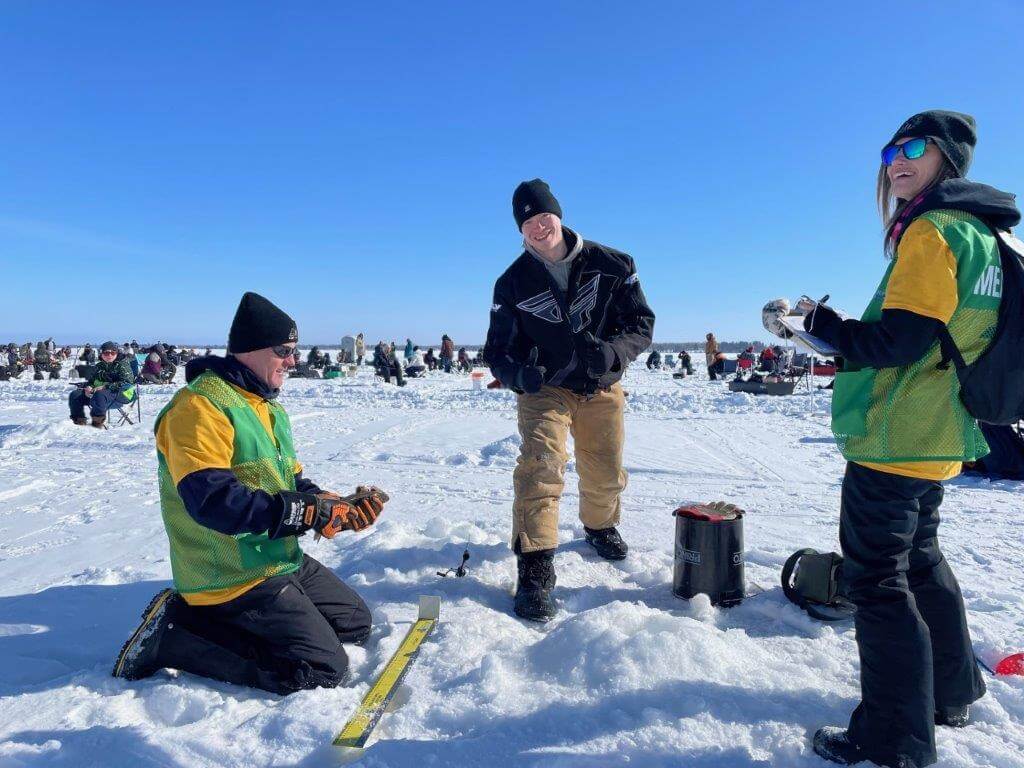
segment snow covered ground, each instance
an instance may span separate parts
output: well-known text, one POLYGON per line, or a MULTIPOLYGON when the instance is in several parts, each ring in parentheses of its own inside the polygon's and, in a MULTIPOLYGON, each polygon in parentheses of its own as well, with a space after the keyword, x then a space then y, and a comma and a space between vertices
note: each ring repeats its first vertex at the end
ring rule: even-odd
MULTIPOLYGON (((557 560, 560 616, 542 628, 510 616, 515 564, 508 547, 511 478, 518 446, 512 393, 472 390, 468 378, 437 374, 401 389, 376 382, 367 368, 352 380, 288 380, 282 402, 292 415, 298 453, 308 476, 335 490, 373 482, 393 497, 375 529, 303 546, 361 592, 375 612, 375 629, 366 648, 351 648, 354 678, 349 688, 305 692, 284 698, 168 672, 132 685, 110 677, 111 662, 152 594, 168 583, 170 568, 157 497, 152 421, 176 387, 145 387, 142 425, 105 431, 74 427, 66 416, 67 382, 0 382, 0 766, 333 766, 340 760, 329 745, 407 630, 420 594, 442 595, 442 621, 406 680, 395 710, 380 722, 375 743, 358 759, 363 766, 826 766, 809 749, 809 736, 821 724, 844 724, 859 695, 852 626, 816 623, 784 599, 777 580, 784 558, 800 547, 836 550, 839 482, 843 465, 828 431, 828 392, 772 399, 735 394, 699 375, 681 382, 637 366, 628 373, 626 462, 630 475, 621 528, 632 552, 621 564, 601 561, 583 543, 574 473, 568 474, 557 560), (747 578, 767 591, 730 610, 715 609, 702 597, 687 603, 672 596, 673 510, 682 500, 727 500, 746 507, 747 578), (465 546, 472 552, 466 579, 441 578, 435 572, 456 565, 465 546)), ((944 509, 943 548, 962 584, 978 654, 989 661, 1024 646, 1024 545, 1020 536, 1021 484, 960 479, 949 484, 944 509)), ((1024 679, 988 679, 989 695, 976 706, 971 727, 938 732, 940 766, 1024 766, 1024 679)))

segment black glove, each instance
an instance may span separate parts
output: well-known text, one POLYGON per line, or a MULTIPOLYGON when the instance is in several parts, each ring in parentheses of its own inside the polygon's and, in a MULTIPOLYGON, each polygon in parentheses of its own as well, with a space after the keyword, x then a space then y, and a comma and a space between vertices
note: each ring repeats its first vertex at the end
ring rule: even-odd
POLYGON ((594 378, 599 378, 613 369, 616 363, 617 357, 611 344, 596 338, 593 333, 587 332, 584 337, 585 346, 584 351, 584 361, 588 375, 594 378))
POLYGON ((352 506, 338 495, 326 492, 318 494, 287 491, 281 491, 280 495, 283 501, 283 515, 277 528, 270 537, 275 539, 290 535, 300 535, 310 530, 315 530, 318 534, 332 538, 339 532, 348 527, 348 515, 352 510, 352 506))
POLYGON ((543 385, 546 372, 546 367, 536 365, 539 353, 538 346, 532 348, 528 361, 520 367, 516 374, 514 386, 525 393, 535 393, 539 391, 543 385))
POLYGON ((812 311, 804 317, 803 324, 806 331, 815 336, 834 345, 842 320, 837 313, 825 304, 818 303, 812 311))
POLYGON ((342 521, 349 506, 336 494, 322 493, 318 494, 293 491, 281 491, 279 495, 283 502, 282 516, 276 530, 272 532, 271 538, 280 538, 290 535, 300 535, 309 530, 315 530, 319 532, 326 527, 330 533, 324 534, 331 538, 338 531, 329 527, 333 519, 338 515, 342 521), (341 508, 335 509, 341 505, 345 506, 341 508))

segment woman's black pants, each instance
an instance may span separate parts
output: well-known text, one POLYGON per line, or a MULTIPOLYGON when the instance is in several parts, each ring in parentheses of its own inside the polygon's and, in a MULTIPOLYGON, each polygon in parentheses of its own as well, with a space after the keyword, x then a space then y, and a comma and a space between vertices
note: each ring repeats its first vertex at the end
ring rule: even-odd
POLYGON ((851 462, 847 466, 842 488, 840 538, 844 557, 843 574, 856 607, 855 627, 860 663, 862 701, 852 714, 848 735, 875 763, 895 765, 902 756, 919 768, 936 762, 934 720, 936 711, 969 705, 985 694, 985 686, 971 646, 962 596, 952 570, 942 554, 937 537, 943 488, 939 482, 910 478, 871 469, 851 462))

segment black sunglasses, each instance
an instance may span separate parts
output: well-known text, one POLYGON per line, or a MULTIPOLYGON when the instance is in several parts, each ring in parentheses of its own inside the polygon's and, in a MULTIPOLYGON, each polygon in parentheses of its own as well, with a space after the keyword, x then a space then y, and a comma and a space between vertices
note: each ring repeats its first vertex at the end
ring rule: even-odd
POLYGON ((277 357, 283 359, 293 356, 297 358, 300 353, 297 346, 277 345, 270 348, 273 354, 277 357))

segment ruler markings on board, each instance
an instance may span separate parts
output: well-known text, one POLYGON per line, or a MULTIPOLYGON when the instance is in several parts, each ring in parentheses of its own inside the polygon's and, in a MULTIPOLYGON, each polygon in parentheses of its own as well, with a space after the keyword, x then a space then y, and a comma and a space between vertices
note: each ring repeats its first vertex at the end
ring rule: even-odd
POLYGON ((419 616, 375 682, 364 697, 356 711, 333 742, 334 746, 361 748, 365 745, 417 654, 423 641, 432 633, 438 623, 440 598, 420 596, 419 616))

